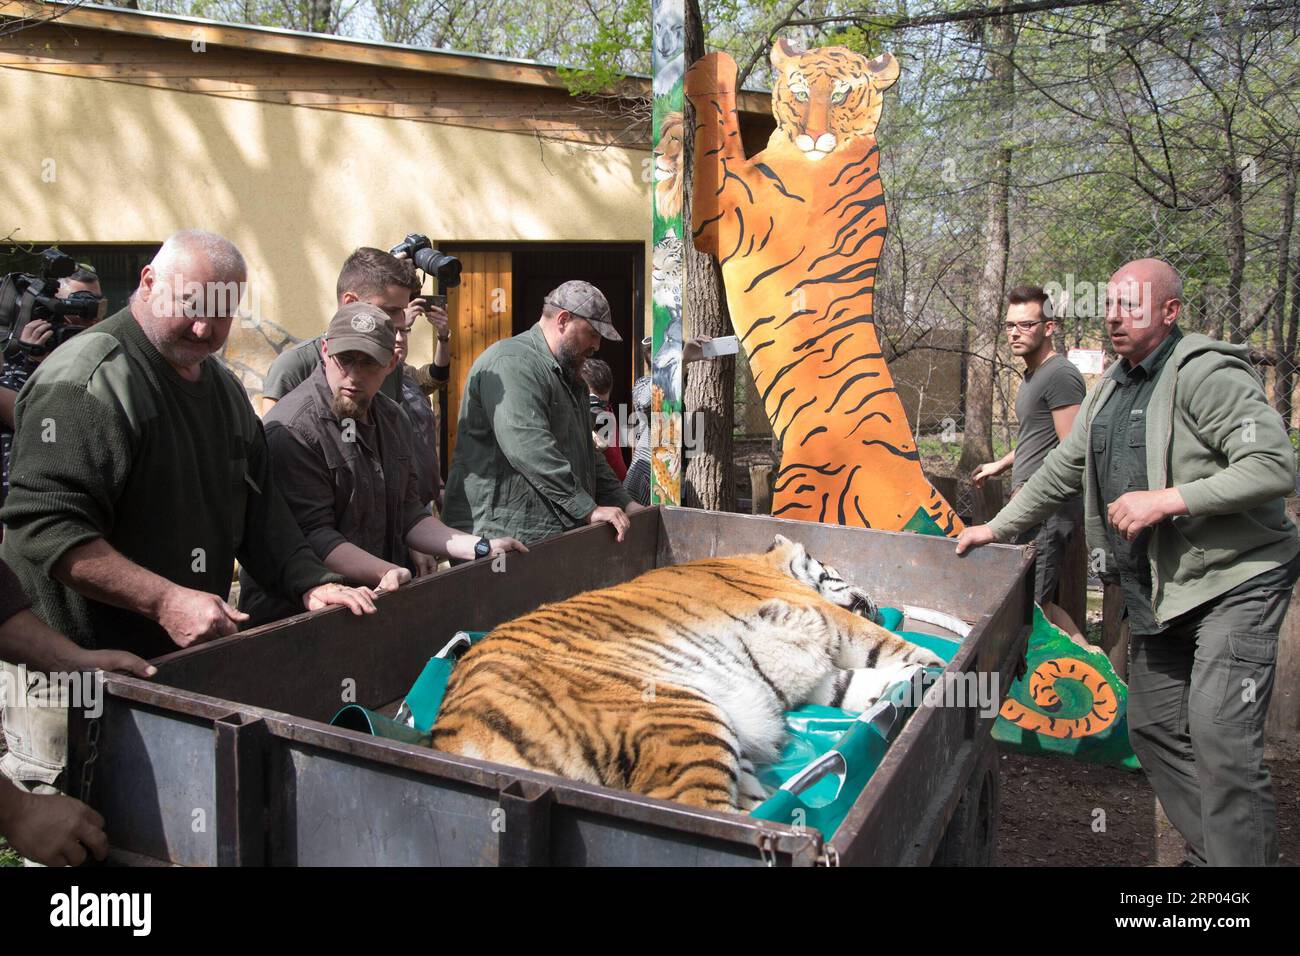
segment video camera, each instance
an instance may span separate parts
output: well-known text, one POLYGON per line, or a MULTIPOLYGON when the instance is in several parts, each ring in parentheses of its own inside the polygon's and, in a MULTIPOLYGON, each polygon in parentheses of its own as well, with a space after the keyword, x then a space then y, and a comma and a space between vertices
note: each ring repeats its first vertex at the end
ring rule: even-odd
POLYGON ((102 320, 106 316, 107 303, 104 298, 87 291, 74 292, 66 299, 58 299, 59 280, 72 275, 78 269, 75 260, 53 247, 42 251, 39 274, 11 273, 0 279, 0 340, 6 360, 11 362, 24 352, 33 356, 41 356, 57 347, 92 323, 102 320), (53 327, 53 337, 44 345, 34 345, 20 341, 22 329, 31 321, 46 321, 53 327))
POLYGON ((436 277, 440 294, 447 288, 458 286, 461 280, 462 263, 457 259, 433 248, 428 237, 418 234, 408 234, 403 241, 389 250, 391 255, 406 254, 416 266, 427 274, 436 277))

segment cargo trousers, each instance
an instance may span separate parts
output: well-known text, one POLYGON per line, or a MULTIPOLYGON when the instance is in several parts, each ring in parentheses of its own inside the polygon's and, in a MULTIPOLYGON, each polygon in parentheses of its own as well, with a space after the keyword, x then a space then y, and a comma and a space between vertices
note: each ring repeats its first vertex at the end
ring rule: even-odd
POLYGON ((66 689, 58 684, 30 680, 26 667, 5 663, 0 676, 4 689, 3 730, 7 750, 0 759, 0 773, 24 790, 40 793, 54 793, 67 761, 68 705, 66 689))
POLYGON ((1161 634, 1132 636, 1128 692, 1128 715, 1131 744, 1170 821, 1187 841, 1187 860, 1196 865, 1237 866, 1277 865, 1278 855, 1276 808, 1269 771, 1263 764, 1264 726, 1273 687, 1279 633, 1300 565, 1293 560, 1286 573, 1254 587, 1243 586, 1175 620, 1161 634))

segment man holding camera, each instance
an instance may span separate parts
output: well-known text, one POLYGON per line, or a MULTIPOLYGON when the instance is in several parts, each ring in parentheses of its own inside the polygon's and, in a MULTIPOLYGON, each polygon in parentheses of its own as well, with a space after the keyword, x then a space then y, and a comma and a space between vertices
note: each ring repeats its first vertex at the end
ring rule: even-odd
MULTIPOLYGON (((412 235, 388 253, 373 247, 359 247, 345 261, 336 284, 336 298, 339 308, 357 301, 375 305, 389 317, 397 334, 398 363, 382 383, 380 392, 402 406, 415 431, 415 447, 423 504, 440 504, 442 485, 436 429, 430 427, 431 409, 426 415, 419 405, 422 400, 428 409, 428 396, 448 383, 450 359, 450 333, 444 298, 411 297, 421 290, 416 271, 417 261, 434 268, 450 259, 430 248, 426 237, 412 235), (437 340, 433 362, 424 367, 409 367, 405 364, 411 331, 422 315, 434 327, 437 340)), ((283 351, 272 363, 263 383, 262 416, 312 375, 321 363, 322 335, 283 351)), ((436 571, 437 562, 430 556, 412 549, 408 556, 408 566, 420 576, 436 571)), ((458 282, 459 262, 451 261, 458 282)))
MULTIPOLYGON (((431 303, 422 298, 411 298, 421 290, 414 263, 402 250, 396 255, 372 247, 360 247, 346 259, 336 282, 336 300, 339 307, 360 301, 379 307, 404 335, 408 335, 415 321, 423 315, 435 328, 437 343, 433 363, 419 370, 417 378, 422 386, 447 381, 450 361, 450 334, 445 304, 431 303)), ((310 376, 321 363, 321 335, 285 350, 273 361, 264 380, 262 403, 263 415, 310 376)), ((401 402, 402 364, 382 382, 381 392, 394 401, 401 402)))
MULTIPOLYGON (((35 372, 18 400, 9 497, 0 516, 8 529, 0 549, 43 621, 87 649, 107 641, 145 659, 235 632, 247 617, 227 603, 235 558, 277 592, 308 610, 343 604, 357 615, 375 611, 371 592, 345 586, 316 559, 276 487, 263 429, 240 382, 214 356, 227 339, 247 269, 239 249, 220 236, 194 230, 172 235, 145 269, 127 308, 63 345, 35 372)), ((52 784, 66 760, 66 714, 60 701, 44 701, 45 728, 31 735, 22 779, 52 784)))
POLYGON ((612 523, 621 542, 630 525, 628 515, 639 510, 593 442, 587 388, 580 375, 584 362, 596 353, 602 338, 620 342, 605 296, 592 284, 575 280, 564 283, 546 296, 540 321, 524 333, 491 345, 473 364, 467 381, 458 424, 456 450, 445 493, 444 520, 453 527, 483 535, 512 535, 528 544, 586 524, 612 523))
MULTIPOLYGON (((358 584, 391 591, 412 579, 404 560, 408 547, 419 552, 468 560, 507 550, 527 550, 512 537, 489 539, 456 532, 428 513, 419 493, 412 428, 397 404, 380 392, 382 383, 398 363, 393 322, 385 312, 368 303, 354 302, 339 308, 322 339, 323 360, 309 378, 277 404, 264 419, 276 478, 307 541, 327 567, 358 584)), ((291 604, 267 594, 251 575, 241 570, 241 605, 256 625, 298 612, 291 604)))
POLYGON ((72 313, 53 319, 34 317, 19 329, 17 342, 5 357, 3 372, 0 376, 0 506, 8 494, 10 457, 14 427, 14 407, 19 393, 32 373, 51 352, 78 332, 93 325, 103 317, 103 296, 98 275, 87 265, 80 263, 70 276, 60 279, 55 298, 77 306, 72 313))

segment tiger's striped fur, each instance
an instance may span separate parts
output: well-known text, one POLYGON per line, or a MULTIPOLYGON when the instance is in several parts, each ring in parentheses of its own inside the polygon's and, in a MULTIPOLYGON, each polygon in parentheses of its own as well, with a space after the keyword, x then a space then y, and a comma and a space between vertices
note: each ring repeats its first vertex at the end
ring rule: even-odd
POLYGON ((748 159, 741 144, 736 108, 736 64, 727 54, 709 54, 689 68, 685 91, 695 110, 695 172, 692 208, 694 245, 720 261, 731 319, 743 346, 772 427, 784 450, 779 470, 773 477, 773 516, 897 530, 913 526, 922 513, 947 535, 959 534, 963 523, 923 474, 917 448, 884 357, 874 320, 874 289, 887 226, 875 131, 882 110, 883 92, 898 78, 898 63, 888 54, 871 61, 843 47, 829 47, 796 54, 780 39, 770 53, 776 80, 772 97, 777 126, 765 150, 748 159))
POLYGON ((750 809, 766 796, 751 772, 753 763, 775 760, 785 739, 783 712, 812 702, 865 710, 887 685, 917 665, 943 665, 939 657, 888 632, 867 619, 875 609, 866 593, 811 557, 802 546, 779 536, 768 553, 702 560, 653 570, 631 581, 550 604, 496 628, 463 657, 454 670, 432 736, 436 749, 714 809, 750 809))

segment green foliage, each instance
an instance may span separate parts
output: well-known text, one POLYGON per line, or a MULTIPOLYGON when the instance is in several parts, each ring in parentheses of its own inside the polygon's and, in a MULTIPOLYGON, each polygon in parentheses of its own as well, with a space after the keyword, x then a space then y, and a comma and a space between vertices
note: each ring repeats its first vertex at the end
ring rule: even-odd
POLYGON ((578 50, 585 65, 577 68, 561 67, 558 71, 572 94, 597 93, 615 86, 627 72, 644 65, 650 56, 651 33, 650 26, 651 0, 629 0, 625 4, 616 7, 609 19, 597 18, 594 35, 578 44, 578 50))
POLYGON ((897 16, 879 15, 873 19, 873 23, 865 26, 852 25, 844 29, 830 32, 821 45, 846 47, 869 58, 874 58, 887 50, 894 36, 891 25, 901 19, 897 16))

